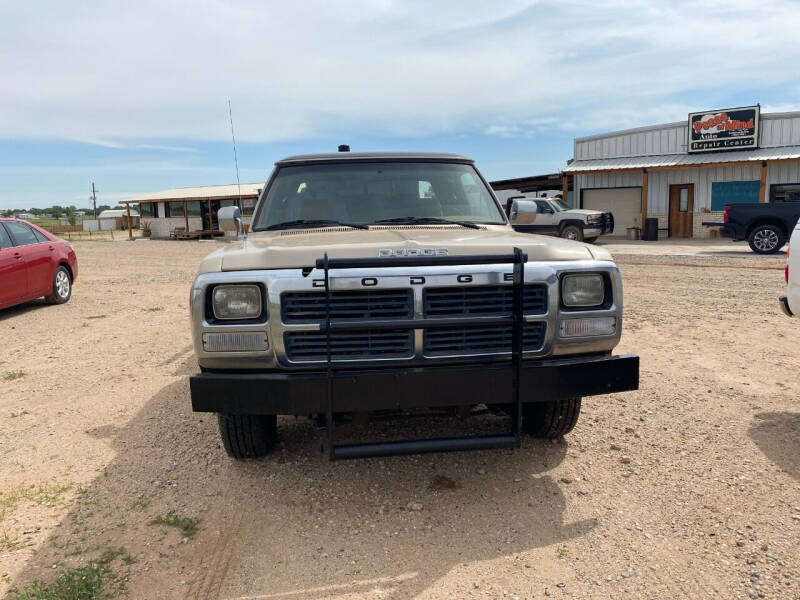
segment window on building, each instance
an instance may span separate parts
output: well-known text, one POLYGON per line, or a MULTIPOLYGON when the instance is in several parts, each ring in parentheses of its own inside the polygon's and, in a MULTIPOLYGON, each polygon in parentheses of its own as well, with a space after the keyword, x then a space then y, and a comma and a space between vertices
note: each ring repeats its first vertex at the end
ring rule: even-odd
POLYGON ((800 202, 800 184, 779 184, 770 186, 770 202, 800 202))
POLYGON ((723 211, 725 205, 744 203, 757 203, 759 199, 760 180, 744 181, 712 182, 711 197, 711 211, 723 211))
POLYGON ((188 201, 187 204, 187 212, 189 216, 201 216, 201 207, 199 201, 188 201))
POLYGON ((255 198, 242 198, 241 203, 240 209, 243 215, 247 215, 248 216, 253 214, 254 207, 256 200, 255 198))
POLYGON ((155 217, 154 210, 155 203, 140 203, 138 207, 138 212, 141 217, 155 217))
POLYGON ((182 201, 172 202, 165 203, 167 217, 184 217, 184 205, 182 201))
POLYGON ((680 188, 679 205, 679 212, 688 212, 688 188, 680 188))

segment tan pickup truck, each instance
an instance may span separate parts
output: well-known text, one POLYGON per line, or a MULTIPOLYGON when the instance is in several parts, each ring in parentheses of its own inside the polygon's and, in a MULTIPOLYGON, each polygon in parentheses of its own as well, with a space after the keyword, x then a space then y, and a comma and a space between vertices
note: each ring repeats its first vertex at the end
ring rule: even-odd
POLYGON ((219 223, 240 238, 204 258, 190 292, 194 346, 201 372, 190 377, 193 410, 217 413, 225 450, 236 459, 265 456, 277 438, 277 414, 313 417, 325 429, 325 448, 330 459, 520 445, 522 433, 553 438, 570 432, 578 420, 582 398, 638 388, 638 356, 612 356, 622 331, 622 284, 619 271, 606 250, 583 243, 515 232, 495 196, 471 160, 454 154, 340 153, 290 157, 278 162, 257 203, 248 235, 243 237, 238 207, 222 208, 219 223), (478 405, 509 415, 509 429, 492 435, 337 445, 335 426, 348 416, 422 411, 464 415, 478 405))

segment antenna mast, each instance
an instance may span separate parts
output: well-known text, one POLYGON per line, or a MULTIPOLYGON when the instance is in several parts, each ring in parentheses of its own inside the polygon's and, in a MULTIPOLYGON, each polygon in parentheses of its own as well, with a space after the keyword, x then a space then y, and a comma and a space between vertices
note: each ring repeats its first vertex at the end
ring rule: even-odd
POLYGON ((240 180, 239 178, 238 161, 235 138, 233 121, 232 116, 231 102, 228 98, 229 114, 230 122, 234 156, 236 176, 239 200, 239 206, 242 210, 241 189, 240 180))

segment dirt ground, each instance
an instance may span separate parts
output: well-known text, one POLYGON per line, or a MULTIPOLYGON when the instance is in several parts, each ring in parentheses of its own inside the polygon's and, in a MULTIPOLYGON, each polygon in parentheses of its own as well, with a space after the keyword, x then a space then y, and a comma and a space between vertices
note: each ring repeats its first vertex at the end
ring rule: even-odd
MULTIPOLYGON (((239 463, 228 459, 220 446, 214 416, 191 413, 186 377, 196 369, 190 344, 187 295, 197 261, 217 243, 139 242, 76 242, 81 271, 70 304, 54 307, 35 302, 0 312, 0 594, 36 579, 51 581, 65 569, 82 565, 115 548, 110 566, 131 599, 208 599, 537 598, 800 598, 800 324, 780 314, 776 299, 783 286, 783 259, 705 247, 688 252, 640 253, 634 243, 613 247, 625 281, 625 331, 618 350, 641 355, 640 391, 586 399, 576 430, 561 442, 526 440, 521 449, 328 463, 319 454, 319 432, 306 420, 280 419, 278 451, 263 461, 239 463), (184 538, 177 529, 151 523, 169 514, 200 520, 196 535, 184 538)), ((437 423, 398 423, 405 435, 428 434, 437 423)), ((496 417, 484 416, 466 426, 492 428, 496 417)))

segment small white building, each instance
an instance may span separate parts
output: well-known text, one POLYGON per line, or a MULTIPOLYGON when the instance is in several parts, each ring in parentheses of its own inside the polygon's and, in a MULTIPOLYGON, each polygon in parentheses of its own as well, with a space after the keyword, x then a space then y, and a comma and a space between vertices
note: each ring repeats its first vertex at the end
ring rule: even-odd
MULTIPOLYGON (((127 216, 127 209, 108 209, 100 212, 97 218, 99 230, 128 229, 127 216)), ((131 209, 130 213, 131 221, 131 226, 135 228, 139 226, 139 215, 137 211, 131 209)))
POLYGON ((725 205, 737 203, 800 201, 800 112, 761 114, 758 106, 690 113, 688 120, 578 138, 574 140, 573 157, 564 170, 564 176, 574 176, 574 203, 576 207, 612 211, 616 220, 615 234, 624 234, 627 227, 644 227, 645 218, 658 218, 660 237, 709 237, 709 231, 702 222, 721 222, 725 205))

